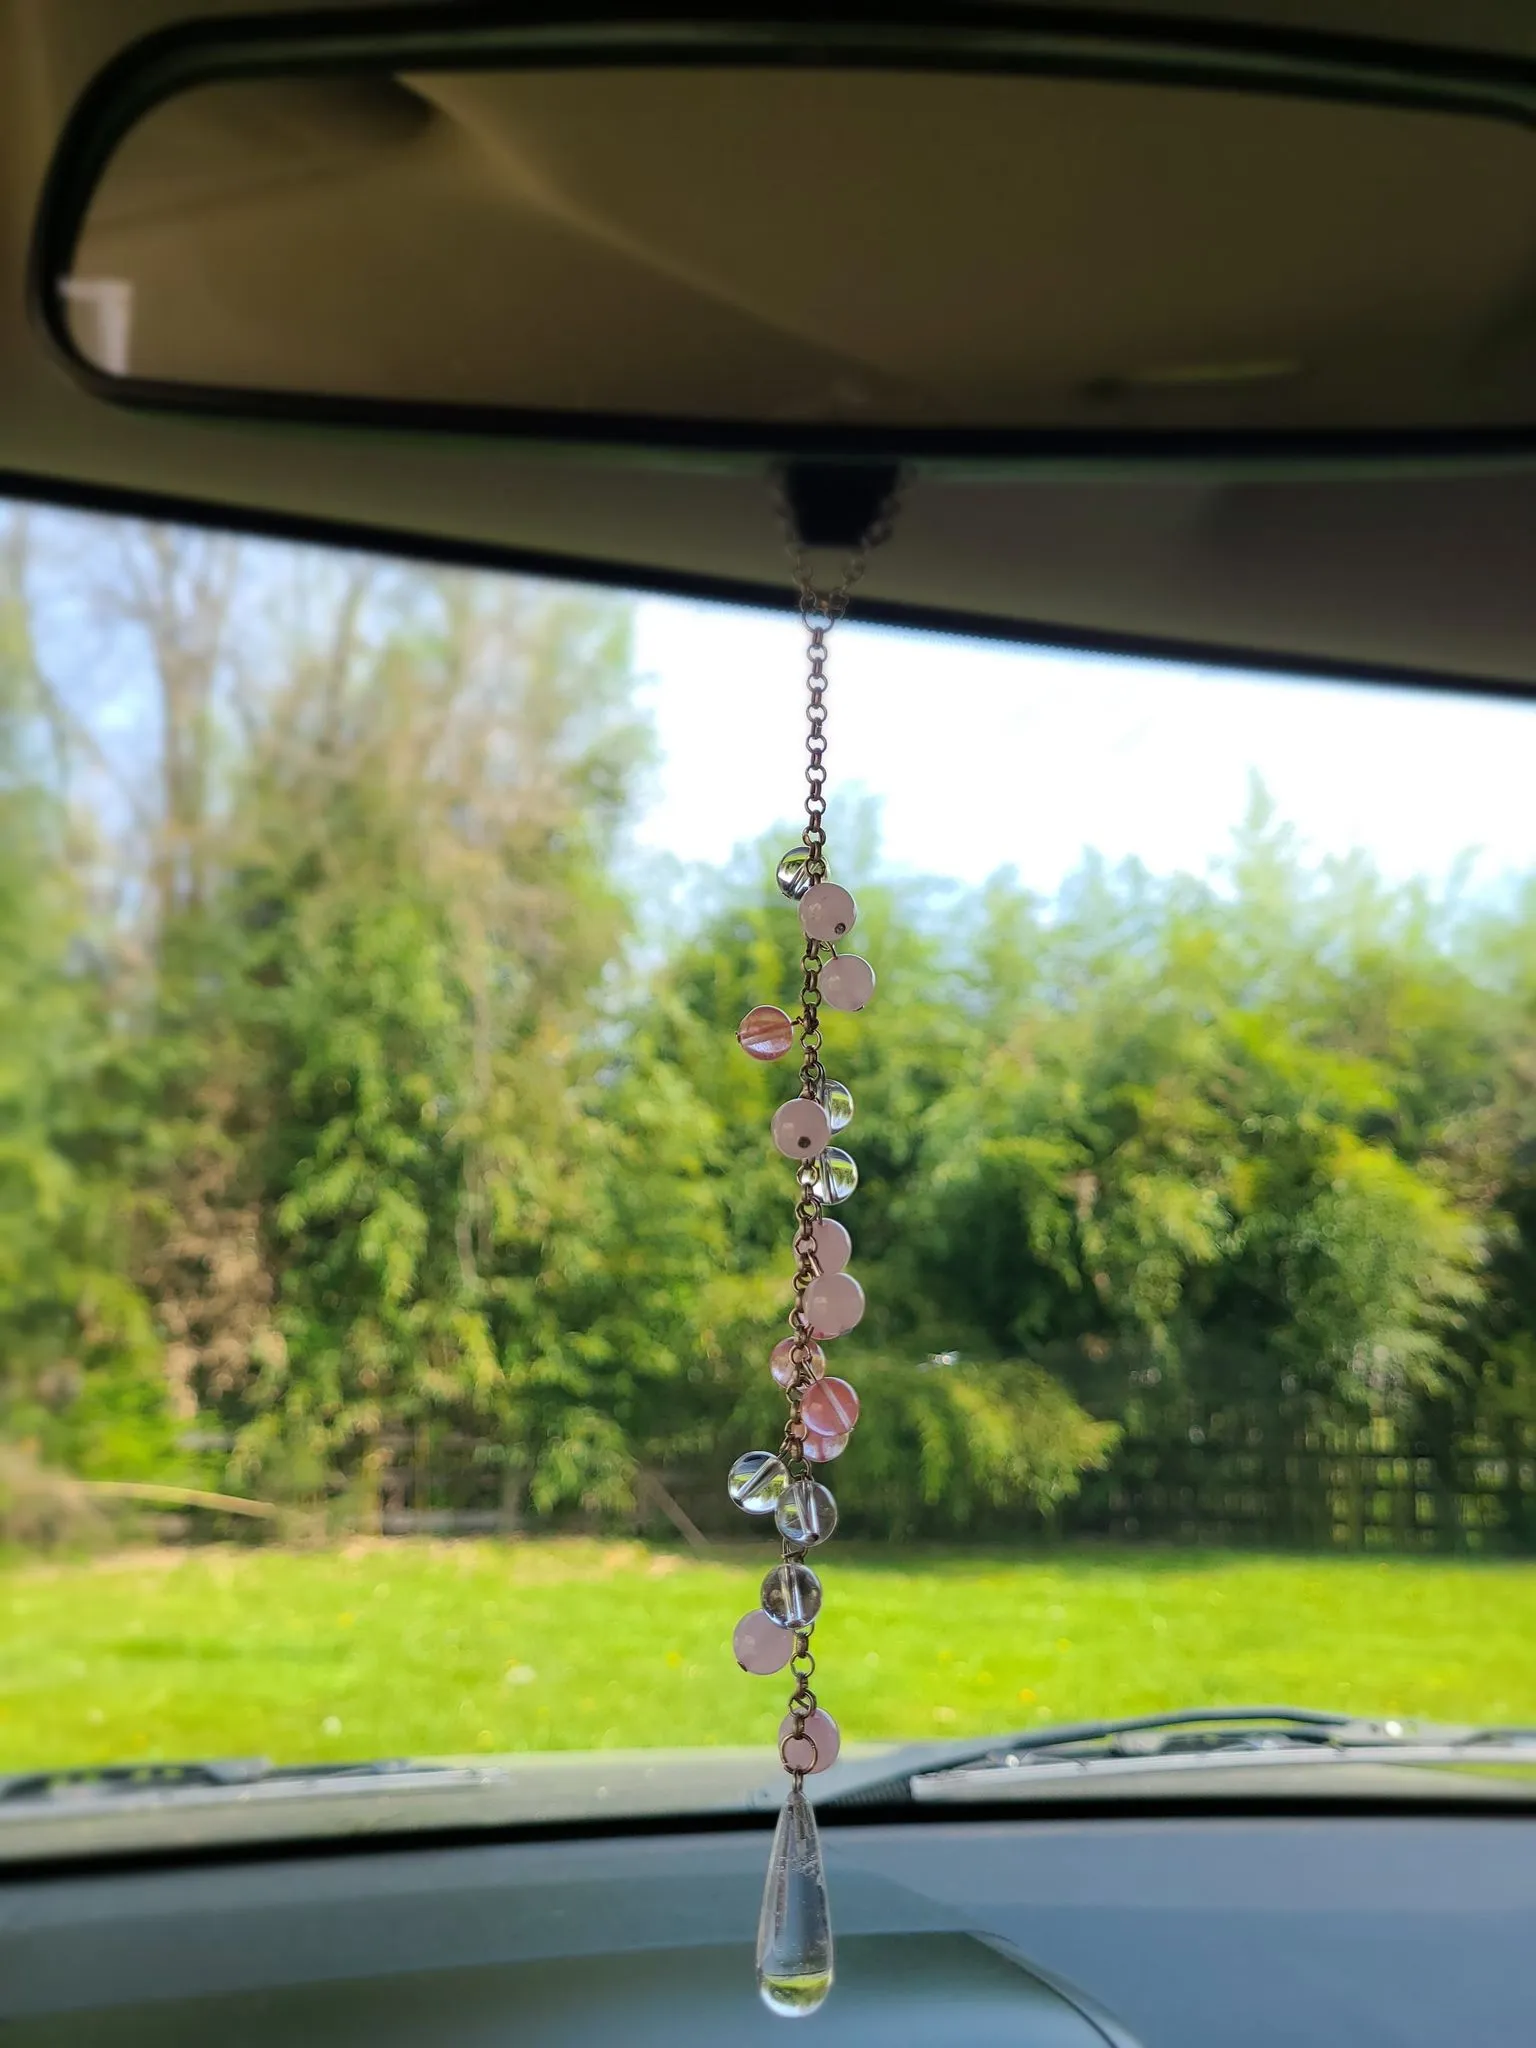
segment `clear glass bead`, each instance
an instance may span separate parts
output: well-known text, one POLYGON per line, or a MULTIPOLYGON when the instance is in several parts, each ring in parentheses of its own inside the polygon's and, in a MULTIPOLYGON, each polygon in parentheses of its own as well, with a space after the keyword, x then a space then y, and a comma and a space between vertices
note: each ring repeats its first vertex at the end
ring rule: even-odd
POLYGON ((790 1481, 779 1497, 775 1507, 775 1523, 787 1542, 798 1547, 809 1548, 828 1540, 834 1532, 837 1524, 837 1511, 835 1501, 829 1489, 818 1481, 799 1479, 790 1481))
POLYGON ((854 1114, 854 1098, 844 1083, 831 1079, 823 1080, 818 1092, 818 1099, 827 1116, 830 1129, 833 1133, 839 1132, 851 1122, 854 1114))
POLYGON ((760 1997, 769 2010, 779 2016, 799 2016, 815 2011, 826 1999, 834 1980, 834 1951, 824 1867, 818 1830, 811 1805, 797 1782, 792 1784, 776 1829, 768 1867, 758 1929, 756 1962, 760 1997))
POLYGON ((814 1620, 820 1609, 822 1598, 821 1584, 815 1573, 803 1563, 793 1561, 777 1565, 765 1576, 760 1591, 762 1610, 782 1628, 796 1628, 814 1620))
MULTIPOLYGON (((798 1339, 792 1337, 781 1340, 770 1353, 770 1372, 776 1384, 787 1391, 796 1374, 794 1355, 798 1339)), ((809 1368, 813 1376, 818 1378, 824 1375, 826 1368, 826 1357, 820 1346, 813 1342, 807 1342, 809 1368)))
POLYGON ((759 1005, 747 1013, 738 1028, 738 1041, 751 1058, 765 1062, 778 1060, 791 1050, 795 1028, 788 1014, 775 1006, 759 1005))
POLYGON ((865 1311, 865 1297, 861 1284, 848 1273, 823 1274, 812 1281, 804 1296, 804 1313, 817 1340, 831 1340, 847 1333, 859 1323, 865 1311))
POLYGON ((789 1479, 784 1463, 774 1452, 755 1450, 743 1454, 733 1463, 728 1475, 727 1487, 730 1499, 750 1515, 772 1514, 789 1479))
POLYGON ((790 901, 797 901, 805 895, 812 885, 812 878, 805 870, 811 857, 809 849, 801 845, 791 849, 783 855, 776 867, 775 879, 780 892, 790 901))
POLYGON ((832 1205, 845 1201, 855 1192, 858 1184, 858 1168, 850 1154, 838 1147, 829 1147, 822 1153, 813 1188, 815 1195, 823 1204, 832 1205))

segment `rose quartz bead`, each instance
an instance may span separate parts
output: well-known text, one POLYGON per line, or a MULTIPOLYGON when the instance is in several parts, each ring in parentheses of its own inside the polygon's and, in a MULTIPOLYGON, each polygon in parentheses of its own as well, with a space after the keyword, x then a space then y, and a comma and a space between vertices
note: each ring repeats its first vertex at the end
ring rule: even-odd
POLYGON ((819 883, 809 889, 800 900, 799 913, 802 929, 809 939, 829 943, 839 940, 853 928, 857 917, 855 900, 848 890, 832 883, 819 883))
POLYGON ((829 1144, 831 1133, 829 1121, 821 1105, 808 1097, 800 1097, 782 1105, 771 1120, 771 1134, 776 1148, 785 1156, 794 1160, 809 1160, 817 1158, 829 1144))
POLYGON ((846 1436, 858 1421, 860 1405, 857 1394, 849 1383, 839 1378, 824 1378, 807 1390, 801 1402, 801 1415, 809 1430, 820 1436, 846 1436))
POLYGON ((827 962, 820 968, 819 987, 822 999, 833 1009, 843 1012, 856 1012, 863 1009, 871 998, 875 985, 875 974, 868 961, 859 956, 845 955, 827 962))
POLYGON ((804 1718, 803 1735, 796 1737, 794 1715, 786 1715, 780 1726, 779 1735, 781 1757, 786 1768, 807 1775, 818 1774, 835 1762, 840 1748, 840 1732, 833 1718, 823 1710, 818 1708, 804 1718))
POLYGON ((846 1448, 849 1438, 846 1434, 835 1436, 822 1436, 807 1431, 800 1440, 804 1457, 811 1462, 829 1462, 839 1457, 846 1448))
POLYGON ((851 1237, 846 1227, 834 1219, 824 1218, 813 1227, 812 1236, 813 1253, 822 1276, 842 1272, 851 1254, 851 1237))
MULTIPOLYGON (((792 1337, 780 1341, 770 1353, 770 1370, 775 1383, 785 1390, 791 1385, 795 1374, 794 1353, 796 1340, 792 1337)), ((826 1358, 818 1344, 810 1343, 808 1347, 810 1370, 816 1378, 822 1377, 826 1369, 826 1358)))
POLYGON ((778 1007, 764 1005, 753 1008, 743 1019, 737 1031, 738 1042, 752 1058, 766 1063, 784 1057, 793 1044, 794 1028, 790 1017, 778 1007))
POLYGON ((732 1646, 738 1664, 744 1671, 759 1675, 768 1675, 783 1669, 794 1652, 794 1635, 774 1622, 766 1613, 759 1609, 744 1615, 733 1631, 732 1646))
POLYGON ((859 1282, 847 1273, 835 1273, 822 1276, 812 1281, 804 1297, 804 1312, 815 1336, 822 1340, 833 1339, 853 1329, 862 1318, 865 1308, 864 1292, 859 1282))

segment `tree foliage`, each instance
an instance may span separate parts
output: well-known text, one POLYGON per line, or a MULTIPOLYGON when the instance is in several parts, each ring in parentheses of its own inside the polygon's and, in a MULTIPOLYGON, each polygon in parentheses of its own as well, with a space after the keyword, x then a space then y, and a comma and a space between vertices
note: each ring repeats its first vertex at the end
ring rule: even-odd
MULTIPOLYGON (((658 927, 630 878, 625 828, 649 759, 622 603, 523 584, 312 555, 131 524, 96 527, 9 515, 0 572, 0 1421, 50 1461, 118 1478, 185 1468, 274 1498, 375 1491, 388 1471, 429 1469, 458 1445, 533 1514, 626 1515, 658 1485, 712 1501, 724 1448, 772 1431, 779 1405, 762 1365, 787 1308, 790 1186, 762 1136, 785 1077, 739 1056, 734 1025, 754 1002, 793 1001, 793 922, 770 883, 777 837, 688 888, 691 928, 658 927)), ((1440 1444, 1472 1428, 1514 1447, 1536 1420, 1536 884, 1499 901, 1387 886, 1364 860, 1309 865, 1259 789, 1226 862, 1210 875, 1162 877, 1088 858, 1051 904, 1001 874, 981 890, 882 874, 872 812, 837 819, 882 984, 869 1020, 827 1019, 827 1064, 854 1090, 861 1189, 849 1213, 872 1309, 841 1357, 867 1397, 845 1514, 866 1529, 953 1534, 1058 1512, 1121 1435, 1246 1441, 1381 1423, 1440 1444)))

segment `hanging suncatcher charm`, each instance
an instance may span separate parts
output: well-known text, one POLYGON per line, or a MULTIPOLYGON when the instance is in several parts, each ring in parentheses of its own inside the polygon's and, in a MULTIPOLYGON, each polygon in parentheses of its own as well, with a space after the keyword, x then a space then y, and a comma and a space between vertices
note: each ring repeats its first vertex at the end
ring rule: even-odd
POLYGON ((825 702, 828 635, 843 614, 870 551, 890 532, 892 493, 830 589, 816 586, 786 503, 786 531, 808 641, 806 798, 803 837, 777 864, 777 889, 796 907, 801 935, 801 988, 798 1014, 759 1004, 741 1022, 737 1039, 750 1058, 769 1063, 799 1048, 799 1088, 770 1119, 770 1143, 794 1166, 794 1272, 790 1335, 774 1346, 767 1364, 789 1410, 778 1450, 748 1450, 731 1465, 729 1496, 748 1515, 774 1518, 782 1553, 761 1584, 761 1605, 738 1622, 733 1640, 737 1661, 748 1673, 771 1674, 788 1669, 794 1683, 779 1731, 779 1758, 791 1784, 773 1842, 758 1931, 757 1970, 760 1996, 773 2013, 795 2017, 819 2008, 834 1982, 833 1944, 819 1834, 803 1781, 829 1768, 838 1754, 840 1730, 812 1692, 812 1637, 824 1590, 807 1556, 833 1536, 837 1505, 822 1473, 846 1447, 859 1415, 859 1395, 829 1362, 824 1347, 854 1329, 864 1313, 863 1289, 847 1268, 853 1245, 847 1228, 826 1212, 847 1200, 858 1186, 858 1168, 839 1140, 855 1114, 852 1093, 823 1067, 820 1010, 861 1011, 875 991, 875 970, 848 946, 859 916, 853 895, 830 876, 825 825, 825 702))

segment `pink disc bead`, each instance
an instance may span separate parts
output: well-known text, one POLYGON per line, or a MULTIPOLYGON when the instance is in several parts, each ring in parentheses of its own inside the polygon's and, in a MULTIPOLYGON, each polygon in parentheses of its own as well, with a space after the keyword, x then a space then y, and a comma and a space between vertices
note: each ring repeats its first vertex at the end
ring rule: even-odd
POLYGON ((838 1274, 846 1267, 852 1248, 851 1236, 845 1226, 835 1219, 824 1217, 811 1229, 813 1254, 822 1275, 838 1274))
MULTIPOLYGON (((797 1339, 788 1337, 775 1345, 770 1355, 770 1370, 775 1383, 783 1389, 789 1389, 795 1374, 794 1354, 797 1339)), ((826 1369, 826 1358, 818 1343, 809 1343, 808 1348, 810 1370, 816 1378, 822 1377, 826 1369)))
POLYGON ((846 1272, 820 1276, 812 1281, 804 1296, 804 1312, 815 1337, 820 1340, 830 1340, 847 1333, 861 1321, 865 1308, 865 1296, 860 1283, 846 1272))
POLYGON ((826 1437, 847 1436, 858 1420, 860 1406, 857 1394, 849 1383, 839 1378, 823 1378, 805 1392, 801 1402, 801 1416, 811 1433, 826 1437))
POLYGON ((848 1435, 824 1436, 806 1432, 801 1441, 803 1455, 809 1462, 829 1462, 839 1457, 846 1448, 849 1439, 848 1435))
POLYGON ((751 1058, 765 1062, 776 1060, 784 1056, 793 1045, 794 1029, 790 1016, 777 1007, 764 1005, 753 1008, 743 1019, 737 1031, 738 1041, 751 1058))
POLYGON ((733 1651, 741 1670, 758 1675, 769 1675, 783 1669, 793 1655, 795 1644, 795 1631, 780 1626, 760 1609, 744 1615, 734 1629, 732 1643, 733 1651))
POLYGON ((796 1736, 793 1714, 786 1715, 780 1725, 779 1736, 781 1757, 786 1768, 808 1775, 819 1774, 836 1761, 840 1748, 840 1732, 834 1719, 819 1707, 804 1718, 802 1735, 796 1736))

